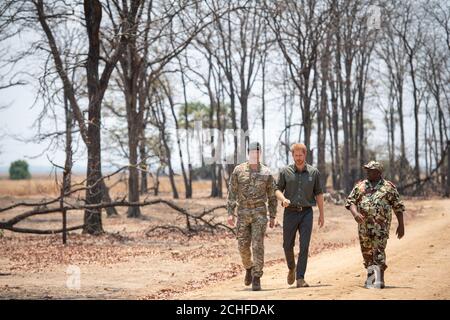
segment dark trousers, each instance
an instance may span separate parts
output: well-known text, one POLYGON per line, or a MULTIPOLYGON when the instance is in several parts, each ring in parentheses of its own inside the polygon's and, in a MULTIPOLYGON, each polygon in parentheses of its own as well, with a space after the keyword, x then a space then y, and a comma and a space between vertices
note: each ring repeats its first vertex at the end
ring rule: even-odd
POLYGON ((296 273, 297 279, 304 279, 307 263, 309 246, 313 224, 313 212, 312 207, 301 212, 290 211, 286 208, 284 212, 283 229, 283 246, 288 267, 288 268, 292 269, 295 267, 294 248, 297 231, 299 232, 299 245, 300 249, 298 257, 296 273))

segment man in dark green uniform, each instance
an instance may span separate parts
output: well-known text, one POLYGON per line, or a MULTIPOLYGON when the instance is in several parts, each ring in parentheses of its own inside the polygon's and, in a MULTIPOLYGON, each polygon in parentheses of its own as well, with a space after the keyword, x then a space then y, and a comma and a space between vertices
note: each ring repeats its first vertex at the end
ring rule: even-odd
POLYGON ((367 279, 365 285, 366 288, 385 288, 384 272, 387 268, 385 250, 389 233, 392 215, 390 210, 393 210, 398 220, 399 224, 396 233, 399 239, 403 237, 404 231, 403 213, 405 209, 395 185, 391 182, 382 178, 383 167, 378 161, 371 161, 363 167, 367 170, 367 179, 356 184, 347 199, 345 206, 352 214, 358 224, 358 231, 361 249, 364 261, 364 265, 368 272, 367 279))
POLYGON ((291 151, 294 163, 282 169, 279 174, 276 195, 285 209, 283 219, 283 246, 287 264, 289 269, 287 279, 288 284, 292 285, 297 277, 297 287, 309 287, 304 278, 306 270, 309 247, 313 224, 313 212, 312 207, 317 204, 319 208, 319 225, 321 228, 324 224, 323 203, 323 192, 320 180, 320 174, 317 169, 306 163, 307 147, 303 144, 296 143, 292 145, 291 151), (296 268, 294 253, 294 247, 297 230, 299 234, 300 248, 298 259, 296 268))

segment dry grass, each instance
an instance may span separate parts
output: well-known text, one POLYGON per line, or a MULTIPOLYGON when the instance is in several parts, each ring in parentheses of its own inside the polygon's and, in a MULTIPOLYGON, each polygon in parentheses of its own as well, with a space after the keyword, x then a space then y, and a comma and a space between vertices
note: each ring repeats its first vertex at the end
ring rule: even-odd
MULTIPOLYGON (((4 176, 0 176, 0 196, 5 197, 34 197, 39 196, 52 197, 59 195, 59 183, 62 181, 60 176, 57 183, 54 176, 45 175, 35 176, 31 179, 27 180, 11 180, 4 176)), ((121 197, 127 194, 127 176, 107 178, 106 183, 111 189, 111 197, 121 197)), ((211 188, 211 182, 208 180, 198 180, 193 182, 194 196, 208 196, 211 188)), ((172 190, 169 178, 161 176, 159 189, 160 195, 172 195, 172 190)), ((175 176, 175 182, 180 198, 184 198, 185 189, 182 176, 175 176)), ((75 175, 72 179, 72 184, 81 183, 86 177, 79 175, 75 175)), ((149 178, 148 183, 150 189, 153 185, 153 181, 149 178)), ((223 189, 225 195, 226 189, 224 184, 223 189)))
POLYGON ((0 181, 0 196, 9 196, 20 197, 29 196, 44 195, 48 196, 57 195, 58 189, 54 179, 42 177, 25 180, 10 180, 6 178, 2 178, 0 181))

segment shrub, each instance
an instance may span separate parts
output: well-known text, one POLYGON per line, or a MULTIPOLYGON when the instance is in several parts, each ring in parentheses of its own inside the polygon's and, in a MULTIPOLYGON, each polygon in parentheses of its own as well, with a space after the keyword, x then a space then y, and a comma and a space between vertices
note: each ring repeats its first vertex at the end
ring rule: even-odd
POLYGON ((15 180, 28 179, 32 178, 31 177, 30 173, 28 169, 28 164, 26 161, 22 160, 19 160, 12 162, 9 169, 9 173, 10 179, 15 180))

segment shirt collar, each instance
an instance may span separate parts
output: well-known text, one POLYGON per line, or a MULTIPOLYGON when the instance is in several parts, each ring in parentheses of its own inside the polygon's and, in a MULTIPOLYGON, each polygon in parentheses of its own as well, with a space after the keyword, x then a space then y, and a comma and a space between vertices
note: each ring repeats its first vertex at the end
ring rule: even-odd
POLYGON ((295 162, 291 164, 292 169, 293 167, 294 172, 298 172, 300 173, 305 172, 307 171, 308 163, 305 162, 304 169, 303 167, 303 171, 299 171, 296 166, 295 163, 295 162))
POLYGON ((367 179, 366 180, 366 189, 368 189, 368 188, 377 190, 381 188, 382 185, 384 185, 384 179, 381 178, 375 186, 373 187, 371 182, 367 179))

